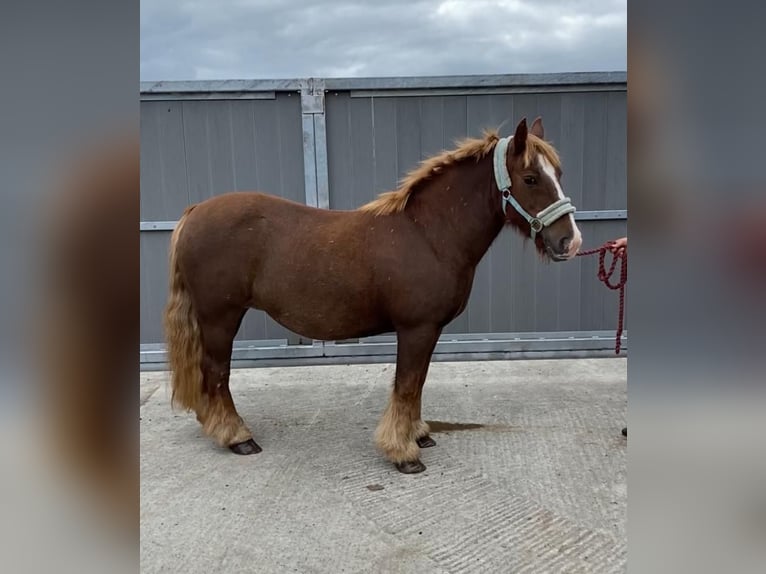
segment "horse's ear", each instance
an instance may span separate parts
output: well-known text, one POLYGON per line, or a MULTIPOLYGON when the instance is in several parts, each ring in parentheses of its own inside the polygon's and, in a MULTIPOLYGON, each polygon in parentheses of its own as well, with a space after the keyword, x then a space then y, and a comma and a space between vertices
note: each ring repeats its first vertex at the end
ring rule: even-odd
POLYGON ((526 143, 528 132, 526 118, 523 118, 519 123, 516 129, 513 139, 513 154, 517 156, 523 154, 526 148, 526 143))
POLYGON ((544 129, 542 121, 542 118, 538 116, 534 121, 530 129, 530 133, 541 139, 544 139, 544 129))

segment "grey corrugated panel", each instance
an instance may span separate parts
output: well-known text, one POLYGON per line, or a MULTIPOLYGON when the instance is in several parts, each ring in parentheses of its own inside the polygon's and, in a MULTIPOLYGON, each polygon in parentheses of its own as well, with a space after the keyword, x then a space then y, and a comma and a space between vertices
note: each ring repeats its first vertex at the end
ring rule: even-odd
POLYGON ((350 185, 347 189, 349 193, 347 206, 348 210, 355 208, 365 203, 375 196, 373 177, 374 170, 373 159, 373 131, 371 107, 371 100, 348 100, 348 137, 350 168, 350 185))
POLYGON ((254 160, 256 154, 255 141, 256 143, 255 107, 251 102, 241 101, 229 102, 231 117, 231 131, 233 162, 232 162, 234 190, 253 190, 258 189, 258 175, 257 166, 254 160))
POLYGON ((148 102, 141 105, 140 127, 141 131, 140 153, 141 165, 141 218, 147 220, 176 220, 188 203, 188 185, 186 161, 184 150, 184 131, 182 117, 182 104, 178 102, 148 102))
MULTIPOLYGON (((466 97, 450 96, 440 97, 443 116, 441 128, 442 134, 442 149, 451 149, 455 147, 456 142, 468 135, 468 125, 467 102, 466 97)), ((466 310, 456 319, 444 330, 452 333, 469 332, 468 310, 466 310)))
POLYGON ((512 310, 514 291, 514 287, 518 280, 515 277, 515 270, 511 260, 513 251, 516 243, 520 243, 521 239, 518 235, 506 229, 499 236, 495 241, 489 253, 491 269, 489 329, 490 332, 514 331, 512 310))
POLYGON ((209 156, 209 137, 208 118, 210 107, 215 106, 219 107, 226 104, 217 102, 183 102, 184 141, 189 185, 188 190, 188 200, 189 204, 198 202, 212 195, 213 191, 213 186, 209 156))
POLYGON ((297 95, 289 94, 279 94, 275 101, 278 120, 276 138, 270 143, 279 142, 279 163, 276 167, 278 171, 280 186, 276 191, 261 190, 267 192, 274 193, 297 202, 305 202, 304 179, 302 153, 302 128, 300 108, 300 99, 297 95))
POLYGON ((594 209, 605 208, 607 189, 606 184, 606 161, 608 144, 607 131, 608 118, 607 113, 607 95, 603 93, 589 94, 584 101, 583 112, 584 121, 583 156, 582 202, 578 207, 585 209, 594 209))
POLYGON ((326 127, 328 154, 328 170, 330 181, 330 208, 335 209, 352 209, 358 206, 353 205, 351 156, 348 152, 349 142, 349 99, 345 97, 333 97, 329 95, 325 100, 326 108, 326 127))
POLYGON ((564 262, 550 263, 543 263, 535 254, 535 274, 534 278, 535 288, 535 296, 534 303, 535 311, 534 324, 536 329, 555 331, 558 327, 559 308, 564 304, 559 295, 559 287, 561 283, 561 267, 564 262))
MULTIPOLYGON (((537 114, 542 117, 545 131, 545 139, 551 141, 557 148, 560 154, 569 151, 560 149, 560 145, 562 129, 562 98, 567 94, 539 94, 537 97, 537 114)), ((530 127, 534 117, 527 117, 530 127)))
POLYGON ((140 312, 140 341, 146 343, 163 341, 162 320, 162 314, 167 299, 168 289, 167 255, 170 236, 169 232, 163 233, 141 233, 139 239, 141 259, 140 297, 141 301, 140 312))
MULTIPOLYGON (((491 95, 486 97, 489 112, 487 121, 483 124, 475 127, 478 129, 486 128, 499 130, 501 136, 508 136, 513 135, 517 122, 521 118, 517 118, 515 114, 514 96, 508 95, 491 95)), ((476 135, 482 135, 478 131, 476 135)))
MULTIPOLYGON (((188 101, 182 103, 185 139, 184 143, 189 184, 188 201, 193 203, 227 192, 241 190, 257 190, 304 202, 303 161, 300 101, 298 96, 281 94, 275 100, 261 101, 188 101)), ((158 104, 150 101, 141 105, 145 107, 158 104)))
POLYGON ((606 152, 605 175, 607 190, 604 204, 598 207, 605 209, 627 209, 627 203, 627 93, 611 93, 606 95, 607 123, 607 138, 608 144, 606 152))
POLYGON ((561 157, 563 173, 562 180, 562 187, 566 195, 571 198, 578 211, 589 209, 583 202, 583 160, 585 153, 586 127, 584 115, 585 100, 590 97, 590 94, 563 94, 560 98, 561 116, 558 140, 551 140, 557 148, 561 157))
POLYGON ((423 158, 421 147, 421 136, 423 129, 420 117, 420 103, 418 99, 402 98, 395 98, 396 107, 395 120, 397 141, 396 150, 396 157, 399 179, 405 176, 410 170, 414 169, 423 158))
MULTIPOLYGON (((354 209, 366 201, 364 190, 359 190, 355 180, 355 173, 360 170, 355 164, 355 155, 357 158, 364 152, 359 147, 364 146, 364 140, 370 137, 370 132, 358 132, 353 129, 354 115, 361 114, 359 110, 354 114, 350 100, 346 97, 340 98, 328 98, 326 117, 328 140, 328 164, 332 164, 333 168, 330 172, 330 207, 334 209, 354 209)), ((355 106, 359 108, 359 101, 355 106)))
POLYGON ((454 147, 457 141, 467 136, 468 132, 467 115, 467 101, 465 97, 449 96, 440 98, 442 103, 443 117, 443 122, 441 126, 442 132, 442 149, 450 149, 454 147))
MULTIPOLYGON (((582 261, 576 261, 556 263, 557 283, 555 287, 555 296, 558 302, 556 319, 554 330, 579 330, 581 322, 581 307, 580 302, 582 295, 581 281, 582 277, 582 261)), ((583 232, 583 227, 579 221, 578 226, 583 232)))
POLYGON ((416 166, 421 157, 418 126, 419 106, 417 101, 404 105, 406 111, 401 112, 399 100, 383 101, 368 99, 350 100, 347 93, 327 96, 327 114, 328 153, 330 184, 330 206, 335 209, 353 209, 375 198, 378 194, 395 188, 405 173, 416 166), (402 114, 408 118, 400 118, 402 114))
MULTIPOLYGON (((258 176, 258 190, 277 195, 283 195, 283 189, 281 184, 280 139, 286 135, 280 132, 279 114, 277 112, 278 99, 274 102, 262 101, 253 102, 254 113, 253 120, 255 127, 255 153, 253 158, 258 176)), ((295 142, 301 146, 296 146, 293 169, 299 171, 301 175, 300 189, 301 195, 293 194, 293 198, 301 202, 305 201, 303 176, 302 141, 302 125, 298 132, 301 139, 295 142)), ((296 119, 300 122, 301 118, 299 97, 294 97, 296 119)))
POLYGON ((427 98, 418 98, 420 120, 423 128, 420 134, 421 157, 426 158, 438 154, 444 149, 443 140, 444 112, 442 97, 427 98))
POLYGON ((511 316, 511 330, 523 331, 540 330, 536 321, 537 289, 537 279, 536 268, 540 263, 533 244, 530 239, 522 242, 520 238, 516 237, 512 240, 514 245, 512 274, 514 279, 513 286, 513 312, 511 316))
MULTIPOLYGON (((209 102, 205 109, 207 117, 207 150, 210 184, 205 193, 198 197, 191 196, 193 202, 209 198, 222 192, 235 190, 234 165, 232 134, 234 123, 242 120, 232 118, 232 102, 209 102)), ((185 106, 191 105, 192 102, 186 102, 185 106)))
MULTIPOLYGON (((557 128, 543 116, 546 133, 546 138, 550 139, 557 148, 561 157, 563 170, 562 185, 565 195, 569 196, 579 211, 583 210, 583 167, 584 145, 586 127, 583 115, 584 101, 592 95, 580 93, 578 94, 562 94, 558 97, 560 114, 557 128), (557 131, 555 138, 549 135, 557 131)), ((560 266, 558 270, 557 298, 559 302, 557 310, 557 329, 578 329, 581 322, 581 307, 580 302, 582 295, 581 282, 582 264, 579 262, 560 266)), ((578 221, 578 226, 583 229, 578 221)))
MULTIPOLYGON (((465 311, 467 316, 468 332, 490 331, 491 301, 491 284, 492 262, 497 246, 493 246, 477 267, 475 272, 472 293, 465 311)), ((475 137, 481 135, 482 129, 497 122, 497 119, 492 117, 491 102, 494 96, 484 95, 467 97, 466 117, 468 134, 475 137)))
POLYGON ((395 188, 401 176, 398 171, 397 150, 396 100, 378 100, 372 99, 370 103, 373 120, 373 163, 374 167, 373 186, 373 192, 368 199, 373 199, 376 194, 395 188))

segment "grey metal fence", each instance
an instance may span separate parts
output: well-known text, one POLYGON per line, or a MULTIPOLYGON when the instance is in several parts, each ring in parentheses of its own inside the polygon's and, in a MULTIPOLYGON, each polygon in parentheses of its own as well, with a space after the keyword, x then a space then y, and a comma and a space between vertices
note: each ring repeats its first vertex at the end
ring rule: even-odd
MULTIPOLYGON (((226 191, 255 189, 323 208, 352 209, 395 187, 398 180, 421 160, 453 145, 456 139, 481 133, 484 128, 499 128, 502 135, 510 134, 521 117, 543 116, 547 136, 561 152, 564 170, 563 187, 576 205, 586 248, 627 233, 626 150, 626 73, 586 73, 533 75, 141 83, 141 149, 142 361, 147 367, 163 363, 161 314, 167 292, 167 244, 173 225, 187 205, 226 191)), ((470 302, 464 313, 447 327, 436 357, 540 356, 602 354, 613 345, 617 298, 595 280, 596 261, 592 257, 558 265, 544 264, 510 231, 501 234, 477 270, 470 302)), ((249 311, 237 338, 234 360, 264 364, 286 361, 384 360, 395 354, 394 337, 379 337, 357 342, 327 343, 303 341, 259 311, 249 311)))

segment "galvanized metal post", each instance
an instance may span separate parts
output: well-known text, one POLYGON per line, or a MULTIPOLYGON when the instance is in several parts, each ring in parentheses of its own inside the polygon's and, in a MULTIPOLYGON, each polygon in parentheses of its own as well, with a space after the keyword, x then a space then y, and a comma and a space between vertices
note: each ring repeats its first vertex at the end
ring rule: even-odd
MULTIPOLYGON (((329 191, 327 157, 327 145, 325 115, 325 86, 324 79, 310 78, 301 82, 301 100, 303 143, 305 194, 306 204, 315 207, 329 209, 329 191)), ((312 340, 307 340, 294 333, 289 333, 288 338, 288 345, 312 344, 312 340)))
POLYGON ((327 146, 325 112, 325 84, 323 79, 309 78, 301 89, 301 98, 303 137, 306 204, 316 207, 329 208, 329 189, 327 155, 327 146))

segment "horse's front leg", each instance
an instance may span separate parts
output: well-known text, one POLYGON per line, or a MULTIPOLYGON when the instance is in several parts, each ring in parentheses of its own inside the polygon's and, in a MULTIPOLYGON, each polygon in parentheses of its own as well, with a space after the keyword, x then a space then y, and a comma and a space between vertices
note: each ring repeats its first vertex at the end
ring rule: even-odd
MULTIPOLYGON (((398 331, 396 374, 392 393, 389 402, 376 431, 376 444, 400 472, 408 474, 422 472, 426 468, 419 458, 418 438, 422 438, 423 427, 416 422, 420 420, 420 396, 427 373, 432 353, 441 330, 434 326, 423 326, 418 328, 398 331)), ((427 437, 428 430, 426 425, 425 429, 427 437)))
POLYGON ((436 446, 436 443, 430 435, 430 429, 427 423, 422 420, 421 410, 422 396, 422 392, 425 381, 425 376, 419 386, 415 409, 413 415, 413 423, 415 430, 416 442, 420 448, 427 448, 436 446))

